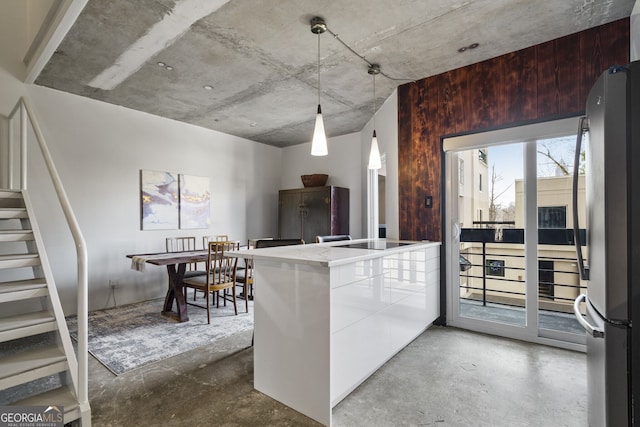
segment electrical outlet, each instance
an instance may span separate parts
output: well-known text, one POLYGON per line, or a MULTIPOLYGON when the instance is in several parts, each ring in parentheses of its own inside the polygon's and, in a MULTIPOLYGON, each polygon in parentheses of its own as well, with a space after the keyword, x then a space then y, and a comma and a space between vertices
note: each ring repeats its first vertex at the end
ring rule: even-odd
POLYGON ((119 280, 109 280, 109 286, 111 289, 115 289, 120 287, 120 285, 119 280))

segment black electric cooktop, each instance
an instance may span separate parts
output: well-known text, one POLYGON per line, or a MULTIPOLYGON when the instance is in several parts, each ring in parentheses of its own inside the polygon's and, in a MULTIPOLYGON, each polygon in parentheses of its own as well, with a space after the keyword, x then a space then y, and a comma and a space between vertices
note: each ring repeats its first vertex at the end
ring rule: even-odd
POLYGON ((392 248, 414 244, 409 242, 399 242, 377 241, 371 241, 367 242, 353 243, 344 245, 340 245, 340 247, 362 249, 384 250, 387 249, 392 248))

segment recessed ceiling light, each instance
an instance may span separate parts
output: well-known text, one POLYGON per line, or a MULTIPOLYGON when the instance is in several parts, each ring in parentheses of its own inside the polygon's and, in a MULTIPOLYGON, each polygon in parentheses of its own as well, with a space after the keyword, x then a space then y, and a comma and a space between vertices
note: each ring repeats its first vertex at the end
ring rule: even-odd
POLYGON ((167 65, 166 64, 165 69, 171 71, 173 70, 173 67, 169 65, 167 65))
POLYGON ((460 53, 464 52, 469 49, 474 49, 478 47, 479 45, 479 43, 473 43, 468 46, 464 46, 459 48, 458 51, 460 53))
POLYGON ((250 127, 256 127, 257 125, 257 123, 255 122, 251 122, 250 125, 250 127))
POLYGON ((163 62, 157 62, 157 65, 161 67, 165 67, 166 64, 163 62))
POLYGON ((208 85, 204 85, 203 87, 205 90, 209 90, 209 91, 213 89, 213 86, 206 84, 208 85))

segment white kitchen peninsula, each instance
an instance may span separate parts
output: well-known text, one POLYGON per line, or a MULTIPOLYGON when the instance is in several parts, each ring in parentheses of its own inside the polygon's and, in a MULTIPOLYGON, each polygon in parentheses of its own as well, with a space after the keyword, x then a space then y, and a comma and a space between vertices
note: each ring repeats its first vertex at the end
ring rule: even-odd
POLYGON ((332 408, 381 366, 432 324, 439 315, 440 242, 402 242, 386 240, 355 240, 329 243, 278 247, 241 251, 241 256, 254 258, 255 301, 254 388, 326 425, 331 425, 332 408))

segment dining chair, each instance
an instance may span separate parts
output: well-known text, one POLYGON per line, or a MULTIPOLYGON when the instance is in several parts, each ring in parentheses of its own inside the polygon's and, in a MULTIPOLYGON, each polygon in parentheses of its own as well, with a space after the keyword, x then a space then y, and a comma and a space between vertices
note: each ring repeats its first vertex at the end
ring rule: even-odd
POLYGON ((179 252, 186 251, 195 250, 195 240, 196 240, 194 236, 183 236, 179 237, 166 237, 166 252, 179 252))
MULTIPOLYGON (((220 235, 212 235, 204 236, 202 237, 203 245, 203 249, 207 249, 210 242, 229 242, 229 236, 226 234, 222 234, 220 235)), ((197 291, 194 290, 194 302, 196 299, 196 295, 197 291)), ((240 270, 244 268, 245 267, 238 266, 238 270, 240 270)))
MULTIPOLYGON (((196 249, 195 244, 196 240, 195 236, 182 236, 178 237, 166 237, 166 252, 172 252, 195 251, 196 249)), ((199 270, 196 262, 187 265, 187 268, 184 276, 185 278, 198 276, 202 276, 206 274, 206 270, 199 270)), ((194 290, 194 302, 196 298, 196 293, 194 290)))
MULTIPOLYGON (((255 239, 254 246, 255 249, 266 248, 270 247, 287 246, 294 245, 305 244, 304 239, 275 239, 269 238, 267 239, 255 239)), ((254 343, 254 336, 252 335, 251 345, 255 344, 254 343)), ((253 288, 253 278, 252 276, 251 285, 252 290, 253 288)), ((253 291, 251 291, 251 295, 253 296, 253 291)))
POLYGON ((231 289, 232 300, 235 315, 237 315, 236 292, 236 288, 235 284, 238 258, 233 256, 228 255, 229 252, 238 248, 240 244, 225 242, 217 242, 213 241, 208 243, 207 274, 203 276, 199 276, 186 279, 183 282, 186 287, 205 292, 206 298, 206 307, 193 303, 188 304, 207 309, 207 323, 211 324, 211 306, 212 294, 216 299, 216 307, 219 307, 220 297, 220 292, 223 292, 224 307, 227 303, 226 292, 227 289, 231 289))
MULTIPOLYGON (((304 240, 300 239, 283 239, 263 238, 261 239, 253 239, 249 241, 251 243, 247 246, 251 248, 251 244, 253 244, 253 248, 256 249, 270 247, 304 244, 304 240)), ((243 277, 239 280, 243 285, 243 291, 245 296, 249 291, 248 299, 253 299, 253 259, 245 259, 247 272, 242 274, 238 274, 238 278, 243 277)))
POLYGON ((236 277, 236 285, 242 286, 242 291, 238 297, 245 300, 245 304, 246 312, 248 312, 248 301, 253 299, 253 259, 244 259, 244 268, 241 270, 237 270, 236 277))
POLYGON ((255 238, 249 239, 248 238, 247 249, 254 249, 255 247, 255 243, 259 240, 273 240, 273 238, 271 237, 265 237, 261 238, 255 238))
POLYGON ((316 243, 320 243, 329 242, 339 241, 352 240, 352 237, 349 235, 328 235, 326 236, 316 236, 316 243))
MULTIPOLYGON (((244 258, 244 271, 238 270, 237 277, 237 282, 244 288, 239 298, 243 298, 249 300, 253 300, 253 260, 249 258, 244 258)), ((260 238, 252 238, 248 239, 247 244, 247 249, 254 249, 255 245, 258 240, 273 240, 273 237, 264 237, 260 238)), ((247 311, 248 309, 248 302, 247 304, 247 311)))
POLYGON ((224 234, 225 235, 216 235, 204 236, 202 237, 203 241, 203 247, 205 250, 208 246, 209 242, 220 242, 229 241, 229 239, 228 235, 224 234))
POLYGON ((255 243, 255 249, 271 247, 284 246, 294 245, 305 244, 304 239, 258 239, 255 243))
MULTIPOLYGON (((236 279, 237 282, 243 289, 239 297, 246 300, 246 311, 248 312, 248 300, 253 300, 253 259, 249 258, 244 258, 244 269, 238 269, 236 279)), ((272 236, 271 237, 257 238, 248 239, 247 244, 247 249, 254 249, 258 240, 273 240, 272 236)))

